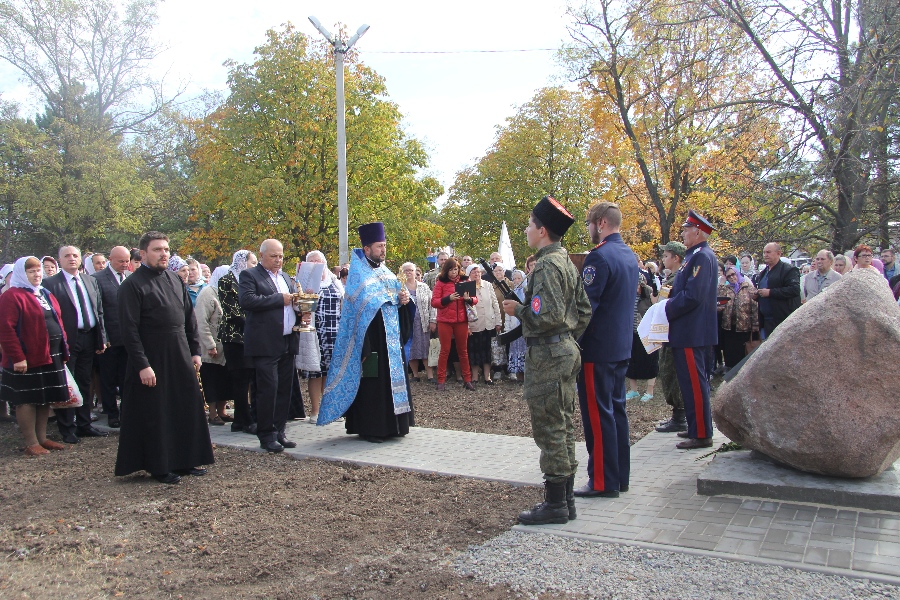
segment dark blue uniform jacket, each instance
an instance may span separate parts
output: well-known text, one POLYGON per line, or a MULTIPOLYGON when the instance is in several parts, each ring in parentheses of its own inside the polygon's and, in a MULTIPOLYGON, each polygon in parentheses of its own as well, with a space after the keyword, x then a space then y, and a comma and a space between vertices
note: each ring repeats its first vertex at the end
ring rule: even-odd
POLYGON ((582 351, 583 363, 616 362, 630 358, 633 338, 635 301, 639 277, 639 268, 634 253, 623 241, 620 234, 615 233, 608 236, 586 256, 583 266, 582 278, 592 309, 591 321, 579 341, 582 351))
POLYGON ((717 294, 718 266, 715 254, 705 241, 688 249, 683 265, 676 276, 665 309, 669 324, 669 346, 676 348, 690 348, 717 345, 718 339, 716 300, 717 294))

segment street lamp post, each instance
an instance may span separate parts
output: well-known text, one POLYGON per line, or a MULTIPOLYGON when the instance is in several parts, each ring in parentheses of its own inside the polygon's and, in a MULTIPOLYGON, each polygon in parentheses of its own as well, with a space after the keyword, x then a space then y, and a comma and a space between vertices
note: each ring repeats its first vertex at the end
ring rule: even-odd
POLYGON ((336 76, 337 142, 338 174, 339 243, 339 264, 343 265, 349 262, 347 187, 346 146, 344 85, 344 71, 343 66, 344 56, 370 27, 364 23, 346 43, 337 36, 333 36, 319 21, 316 17, 310 15, 309 20, 333 47, 334 51, 336 76))

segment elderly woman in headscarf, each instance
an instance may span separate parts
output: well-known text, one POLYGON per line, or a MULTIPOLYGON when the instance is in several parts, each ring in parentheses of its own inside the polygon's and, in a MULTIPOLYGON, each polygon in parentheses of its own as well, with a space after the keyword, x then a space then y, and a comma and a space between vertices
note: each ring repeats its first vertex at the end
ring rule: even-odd
POLYGON ((204 286, 198 294, 195 307, 201 351, 201 361, 200 375, 205 399, 209 408, 209 425, 222 425, 235 420, 226 414, 226 403, 235 398, 230 373, 226 366, 223 343, 218 339, 219 324, 223 313, 218 291, 218 285, 222 276, 230 272, 228 266, 219 266, 212 275, 208 285, 204 286))
POLYGON ((169 258, 167 270, 174 272, 181 278, 183 283, 186 285, 188 280, 189 270, 187 262, 178 255, 173 255, 169 258))
POLYGON ((466 273, 470 280, 475 282, 478 303, 473 307, 478 319, 469 322, 468 355, 473 383, 477 383, 479 370, 483 371, 485 385, 494 385, 490 372, 491 356, 491 339, 499 333, 502 327, 501 312, 493 286, 482 279, 483 268, 478 263, 469 265, 466 269, 466 273))
POLYGON ((243 339, 245 318, 245 314, 239 303, 238 285, 241 272, 257 265, 258 261, 254 253, 248 250, 240 250, 234 253, 232 262, 228 270, 218 281, 218 297, 222 312, 218 328, 218 337, 222 344, 225 360, 225 364, 231 375, 235 409, 231 432, 242 431, 256 435, 256 421, 254 411, 255 403, 251 404, 249 400, 250 383, 255 374, 252 359, 245 357, 243 351, 244 343, 243 339))
POLYGON ((430 288, 420 278, 421 271, 413 262, 407 262, 400 266, 399 280, 407 289, 415 305, 415 313, 413 327, 413 334, 409 344, 409 350, 407 358, 414 381, 419 381, 420 362, 425 366, 428 383, 435 383, 433 368, 428 365, 428 358, 430 342, 430 334, 437 330, 437 309, 431 306, 432 293, 430 288))
POLYGON ((718 287, 717 295, 721 298, 728 298, 727 302, 718 308, 720 315, 719 344, 723 352, 725 370, 731 370, 746 354, 744 343, 752 339, 755 331, 758 337, 759 323, 758 302, 754 297, 755 287, 749 277, 745 277, 740 271, 732 266, 725 268, 725 283, 718 287))
POLYGON ((41 261, 32 255, 16 260, 9 285, 9 291, 0 297, 0 345, 3 349, 2 370, 0 377, 0 399, 15 407, 18 426, 26 443, 25 454, 29 456, 48 454, 50 450, 63 450, 65 445, 46 439, 46 427, 52 404, 67 402, 70 396, 64 362, 68 359, 68 351, 58 302, 52 294, 41 286, 43 271, 41 261))
POLYGON ((308 380, 308 386, 311 408, 308 420, 309 424, 316 424, 320 405, 323 395, 324 387, 331 361, 341 315, 342 302, 344 294, 344 287, 340 280, 328 267, 327 260, 324 254, 317 250, 307 253, 306 262, 324 264, 319 290, 303 290, 307 293, 318 293, 319 299, 314 320, 318 340, 320 363, 317 371, 303 371, 308 380))

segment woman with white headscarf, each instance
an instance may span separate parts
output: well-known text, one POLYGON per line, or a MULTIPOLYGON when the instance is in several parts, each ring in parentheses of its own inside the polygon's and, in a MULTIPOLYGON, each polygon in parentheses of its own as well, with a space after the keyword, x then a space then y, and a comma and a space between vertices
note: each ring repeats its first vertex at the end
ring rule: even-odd
POLYGON ((254 253, 248 250, 238 250, 233 256, 233 260, 228 270, 218 281, 218 297, 222 311, 218 329, 218 338, 222 343, 226 367, 231 375, 235 409, 231 428, 233 432, 241 431, 256 435, 255 403, 251 403, 249 399, 250 383, 255 374, 252 359, 244 356, 243 341, 245 314, 239 303, 238 285, 240 274, 245 269, 255 267, 258 261, 254 253))
POLYGON ((226 414, 226 403, 234 398, 231 374, 226 366, 223 343, 218 339, 219 324, 223 313, 219 296, 218 285, 222 276, 230 271, 228 266, 219 266, 212 275, 208 285, 203 286, 196 299, 195 307, 201 351, 201 361, 200 375, 203 387, 204 396, 209 408, 209 424, 219 426, 235 420, 226 414))
POLYGON ((29 456, 48 454, 50 450, 63 450, 65 445, 46 439, 46 426, 52 404, 66 402, 70 397, 64 362, 68 359, 68 351, 58 303, 54 296, 41 286, 43 274, 41 261, 32 255, 16 260, 9 285, 9 291, 0 297, 0 345, 3 349, 2 370, 0 377, 0 399, 15 407, 18 425, 26 443, 25 454, 29 456))
POLYGON ((318 340, 320 360, 320 368, 316 371, 303 371, 308 380, 308 386, 311 405, 311 409, 308 422, 316 425, 319 408, 324 390, 324 386, 331 361, 339 324, 344 290, 343 286, 337 277, 328 269, 327 260, 324 254, 319 251, 312 251, 306 255, 306 262, 319 263, 324 264, 319 290, 303 290, 308 293, 317 293, 319 297, 314 323, 318 340))

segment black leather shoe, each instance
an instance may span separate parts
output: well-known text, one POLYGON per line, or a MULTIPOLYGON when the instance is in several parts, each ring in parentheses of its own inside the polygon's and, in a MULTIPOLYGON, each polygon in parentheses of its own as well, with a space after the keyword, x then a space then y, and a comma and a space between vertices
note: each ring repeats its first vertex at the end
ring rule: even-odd
POLYGON ((195 476, 202 476, 207 473, 207 469, 192 467, 193 468, 175 470, 174 473, 181 476, 188 476, 186 475, 195 476))
POLYGON ((119 419, 109 419, 108 422, 108 426, 112 428, 120 428, 121 424, 119 419))
POLYGON ((284 447, 275 441, 270 441, 266 442, 264 441, 260 441, 261 448, 271 453, 279 453, 284 451, 284 447))
POLYGON ((80 442, 79 438, 73 433, 69 433, 62 436, 63 442, 70 444, 76 444, 80 442))
POLYGON ((712 438, 707 438, 689 439, 676 445, 676 448, 685 450, 707 448, 713 447, 712 438))
POLYGON ((257 425, 256 423, 252 423, 243 427, 243 432, 253 435, 257 435, 257 425))
POLYGON ((379 444, 384 442, 384 438, 375 436, 366 436, 360 435, 361 439, 371 443, 375 443, 379 444))
POLYGON ((107 432, 100 431, 92 427, 90 427, 85 429, 76 431, 79 437, 106 437, 110 434, 107 432))
POLYGON ((168 484, 177 484, 181 481, 181 477, 175 473, 169 472, 169 473, 158 475, 153 475, 154 479, 161 483, 168 484))
POLYGON ((627 485, 623 485, 625 486, 620 485, 620 493, 625 493, 629 491, 629 486, 627 485))
POLYGON ((574 490, 574 496, 579 497, 594 497, 615 498, 619 497, 619 491, 612 490, 608 491, 599 491, 592 489, 587 483, 585 485, 574 490))
POLYGON ((282 436, 277 439, 278 443, 285 448, 295 448, 298 446, 295 442, 287 440, 286 438, 282 436))
POLYGON ((689 438, 689 435, 686 430, 677 433, 677 436, 681 438, 689 438))

